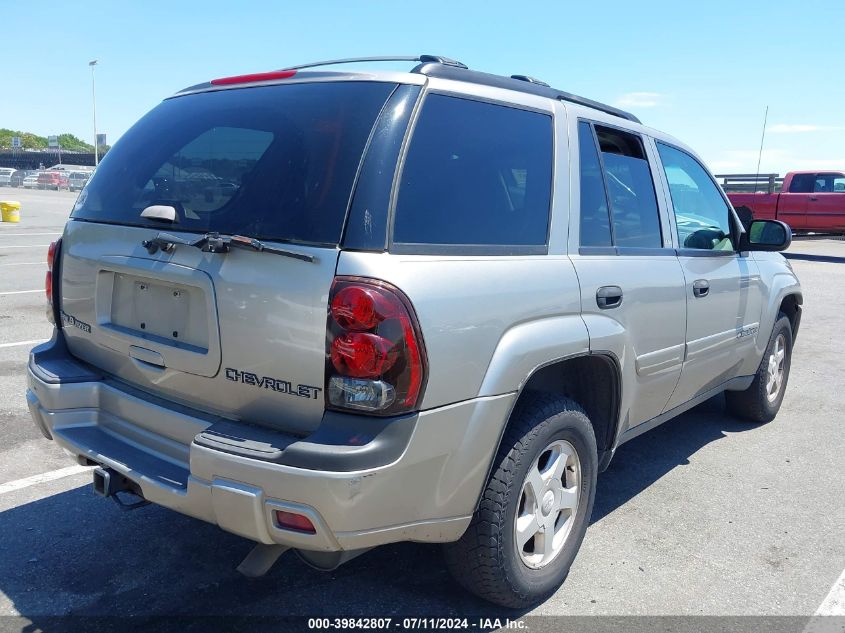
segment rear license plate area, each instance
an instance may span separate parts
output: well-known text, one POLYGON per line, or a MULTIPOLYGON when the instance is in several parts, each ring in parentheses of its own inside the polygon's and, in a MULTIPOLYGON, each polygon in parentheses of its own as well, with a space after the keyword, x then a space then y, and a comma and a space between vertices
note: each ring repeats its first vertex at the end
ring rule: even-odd
POLYGON ((208 328, 204 313, 205 301, 202 290, 194 287, 120 273, 114 273, 108 325, 125 333, 130 333, 140 338, 179 347, 208 348, 208 328))

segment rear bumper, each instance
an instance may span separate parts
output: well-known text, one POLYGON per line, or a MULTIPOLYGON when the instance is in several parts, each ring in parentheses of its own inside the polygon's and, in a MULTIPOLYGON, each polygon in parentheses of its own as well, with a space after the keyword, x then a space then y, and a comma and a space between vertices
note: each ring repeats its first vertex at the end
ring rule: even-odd
POLYGON ((204 415, 134 390, 98 374, 69 356, 60 337, 33 350, 29 361, 27 400, 33 419, 42 432, 84 463, 91 462, 112 468, 138 484, 147 500, 214 524, 261 543, 276 543, 307 550, 324 551, 352 550, 403 540, 442 542, 457 540, 466 528, 473 513, 515 394, 476 399, 389 420, 327 413, 320 428, 306 439, 204 415), (274 510, 286 510, 309 516, 317 533, 306 534, 278 527, 274 510))

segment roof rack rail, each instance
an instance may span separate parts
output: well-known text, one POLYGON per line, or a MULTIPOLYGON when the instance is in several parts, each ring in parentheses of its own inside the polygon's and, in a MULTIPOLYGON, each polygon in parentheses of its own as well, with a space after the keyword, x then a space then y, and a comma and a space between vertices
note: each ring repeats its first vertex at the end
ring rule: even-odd
POLYGON ((518 91, 577 104, 598 110, 614 116, 638 123, 642 123, 636 116, 613 106, 582 97, 553 88, 542 82, 529 76, 517 75, 510 77, 471 70, 464 67, 451 66, 446 64, 428 63, 423 62, 411 71, 428 76, 467 82, 518 91))
MULTIPOLYGON (((314 62, 284 68, 279 71, 295 71, 310 68, 340 64, 382 62, 419 62, 410 72, 424 75, 444 78, 518 91, 586 106, 637 123, 642 123, 637 117, 630 113, 609 105, 552 88, 546 83, 532 76, 516 74, 509 77, 471 70, 461 62, 447 57, 434 55, 421 55, 417 56, 378 56, 347 58, 314 62)), ((205 83, 182 90, 181 93, 205 87, 205 83)))
POLYGON ((549 84, 531 76, 515 74, 510 76, 512 80, 513 79, 530 83, 546 87, 550 87, 549 84))
POLYGON ((384 56, 366 57, 346 58, 314 62, 300 65, 286 67, 279 70, 299 70, 323 66, 332 65, 354 63, 403 61, 411 62, 434 63, 464 69, 468 68, 465 64, 447 57, 432 55, 421 55, 417 56, 384 56))

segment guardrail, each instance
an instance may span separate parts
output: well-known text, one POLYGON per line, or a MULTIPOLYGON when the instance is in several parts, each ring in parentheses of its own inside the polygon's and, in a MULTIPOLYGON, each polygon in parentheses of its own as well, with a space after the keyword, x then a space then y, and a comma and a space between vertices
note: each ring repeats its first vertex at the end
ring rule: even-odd
POLYGON ((718 174, 714 176, 717 180, 720 180, 720 184, 725 191, 729 193, 775 193, 781 191, 783 183, 783 178, 776 173, 770 173, 768 174, 718 174))

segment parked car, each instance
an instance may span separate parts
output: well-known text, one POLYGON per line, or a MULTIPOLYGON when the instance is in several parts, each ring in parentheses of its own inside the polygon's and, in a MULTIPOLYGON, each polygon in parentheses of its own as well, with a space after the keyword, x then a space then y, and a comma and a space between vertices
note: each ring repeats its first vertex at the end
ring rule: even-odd
POLYGON ((61 189, 65 189, 69 188, 69 179, 67 173, 59 171, 42 171, 38 176, 37 181, 39 189, 52 189, 57 191, 61 189))
MULTIPOLYGON (((790 172, 782 179, 782 189, 778 192, 774 191, 776 179, 769 179, 771 184, 766 192, 728 192, 728 197, 735 208, 746 207, 754 219, 776 219, 784 221, 796 232, 845 233, 845 171, 833 171, 798 171, 790 172)), ((730 174, 721 178, 731 179, 730 174)))
POLYGON ((16 170, 12 168, 8 168, 0 167, 0 186, 9 186, 11 176, 16 170))
POLYGON ((41 172, 35 172, 24 177, 21 186, 28 189, 34 189, 38 188, 38 178, 41 172))
POLYGON ((130 507, 147 500, 209 522, 259 543, 238 569, 261 576, 287 547, 318 568, 331 569, 374 546, 399 541, 444 542, 448 567, 463 586, 498 605, 523 608, 549 596, 565 579, 589 524, 598 478, 621 444, 723 391, 731 413, 755 424, 774 419, 784 397, 802 306, 801 286, 781 254, 792 236, 783 222, 757 219, 745 231, 726 197, 692 149, 619 109, 550 88, 535 80, 487 75, 445 58, 423 56, 412 72, 355 73, 292 70, 216 80, 187 89, 154 109, 127 132, 80 195, 60 241, 51 246, 47 295, 56 327, 51 341, 31 351, 26 398, 36 426, 83 464, 94 465, 94 491, 130 507), (197 187, 196 166, 237 187, 197 187))
POLYGON ((29 175, 33 174, 37 174, 37 172, 29 170, 17 170, 10 176, 9 185, 13 187, 21 187, 25 178, 29 175))
POLYGON ((70 191, 80 191, 88 181, 91 175, 91 172, 70 172, 68 178, 70 191))

